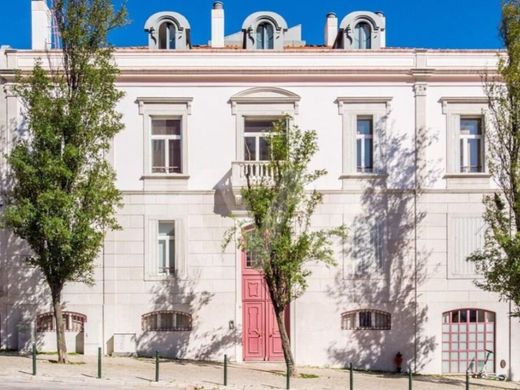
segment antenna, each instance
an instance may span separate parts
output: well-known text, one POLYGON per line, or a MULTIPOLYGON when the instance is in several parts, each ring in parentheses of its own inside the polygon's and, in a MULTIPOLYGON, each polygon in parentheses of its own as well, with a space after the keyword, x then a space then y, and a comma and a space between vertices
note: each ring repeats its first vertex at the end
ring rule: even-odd
POLYGON ((48 2, 48 6, 50 10, 51 14, 51 48, 54 49, 61 49, 61 36, 59 31, 58 26, 53 0, 47 0, 48 2))

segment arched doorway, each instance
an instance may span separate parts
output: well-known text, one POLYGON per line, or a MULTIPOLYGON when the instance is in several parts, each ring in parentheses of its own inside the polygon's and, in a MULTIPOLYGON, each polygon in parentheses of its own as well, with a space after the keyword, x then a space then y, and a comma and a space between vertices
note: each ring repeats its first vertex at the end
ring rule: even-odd
POLYGON ((442 373, 465 373, 472 364, 475 371, 479 371, 484 365, 489 355, 489 358, 486 368, 487 372, 495 372, 495 344, 496 316, 494 312, 484 310, 471 308, 473 309, 458 309, 443 313, 442 338, 442 373))

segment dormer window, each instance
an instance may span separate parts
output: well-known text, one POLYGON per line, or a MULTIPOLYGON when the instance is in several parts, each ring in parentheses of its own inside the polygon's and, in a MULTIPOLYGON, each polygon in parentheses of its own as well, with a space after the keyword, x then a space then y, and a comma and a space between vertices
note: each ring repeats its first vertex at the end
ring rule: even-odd
POLYGON ((259 11, 248 16, 243 22, 241 31, 235 33, 224 37, 225 46, 234 46, 241 47, 248 50, 283 50, 286 46, 297 47, 301 47, 305 46, 305 42, 301 38, 301 26, 299 25, 289 28, 287 23, 283 17, 276 13, 268 11, 259 11))
POLYGON ((258 25, 256 33, 256 48, 260 50, 270 49, 274 49, 274 29, 272 24, 268 22, 263 22, 258 25))
MULTIPOLYGON (((339 49, 378 49, 386 47, 386 21, 385 17, 381 12, 357 11, 349 14, 344 17, 341 22, 338 34, 335 38, 334 43, 330 42, 333 47, 339 49)), ((332 37, 332 31, 328 34, 332 37)))
POLYGON ((147 21, 145 25, 145 30, 149 36, 149 49, 172 50, 185 50, 191 48, 190 31, 191 31, 189 23, 185 17, 175 12, 160 12, 151 16, 147 21))
POLYGON ((176 29, 174 24, 170 21, 166 21, 161 24, 159 30, 159 49, 163 49, 172 50, 176 48, 176 29))
POLYGON ((371 29, 370 25, 366 22, 361 22, 356 25, 354 33, 354 47, 357 49, 371 49, 371 29))

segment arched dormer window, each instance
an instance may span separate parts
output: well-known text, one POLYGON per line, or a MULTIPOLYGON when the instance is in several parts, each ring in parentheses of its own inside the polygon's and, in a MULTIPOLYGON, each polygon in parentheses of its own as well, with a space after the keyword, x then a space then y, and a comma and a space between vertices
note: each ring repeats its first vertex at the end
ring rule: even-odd
POLYGON ((184 16, 175 12, 160 12, 151 16, 147 21, 145 25, 145 30, 149 36, 149 49, 175 50, 185 50, 191 48, 190 30, 191 32, 190 24, 184 16))
POLYGON ((354 33, 354 47, 357 49, 371 49, 371 29, 370 25, 366 22, 360 22, 355 26, 354 33))
POLYGON ((266 21, 261 23, 257 26, 256 35, 256 48, 260 50, 270 49, 274 49, 274 28, 272 24, 266 21))
POLYGON ((159 49, 165 49, 172 50, 176 48, 176 29, 174 23, 169 21, 165 21, 160 25, 159 30, 159 49))
POLYGON ((142 327, 143 331, 192 331, 192 319, 190 314, 172 310, 161 310, 163 311, 158 311, 147 313, 142 316, 142 327))
MULTIPOLYGON (((287 23, 283 17, 276 13, 268 11, 259 11, 248 16, 244 21, 242 25, 242 44, 243 48, 251 50, 265 50, 267 49, 282 50, 288 40, 299 42, 301 37, 301 29, 297 26, 289 29, 287 23)), ((228 39, 228 44, 232 44, 232 41, 228 39)), ((233 36, 228 37, 232 38, 233 36)))
POLYGON ((333 48, 344 49, 378 49, 386 47, 386 18, 381 12, 358 11, 345 15, 340 24, 340 33, 333 48))
POLYGON ((341 319, 341 328, 347 330, 391 330, 391 314, 387 312, 369 309, 362 309, 360 310, 349 311, 342 314, 341 319))

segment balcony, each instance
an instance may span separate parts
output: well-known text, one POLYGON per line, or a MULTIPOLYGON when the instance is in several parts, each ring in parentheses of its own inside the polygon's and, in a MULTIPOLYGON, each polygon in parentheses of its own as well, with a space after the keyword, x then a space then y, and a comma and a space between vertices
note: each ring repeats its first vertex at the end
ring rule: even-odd
POLYGON ((236 161, 232 163, 232 175, 231 180, 233 188, 238 189, 247 186, 247 181, 246 176, 249 176, 250 183, 254 185, 263 182, 270 182, 273 175, 273 167, 271 167, 269 161, 236 161))

